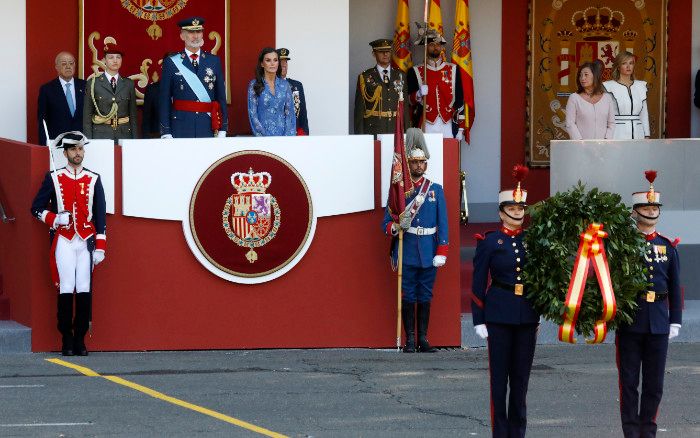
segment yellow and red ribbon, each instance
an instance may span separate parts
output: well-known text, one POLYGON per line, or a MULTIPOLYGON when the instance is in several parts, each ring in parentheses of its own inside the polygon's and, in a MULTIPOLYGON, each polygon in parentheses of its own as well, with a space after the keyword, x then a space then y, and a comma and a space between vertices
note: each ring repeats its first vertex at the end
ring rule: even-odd
POLYGON ((584 233, 580 234, 580 242, 569 285, 565 303, 564 323, 559 327, 559 340, 563 342, 575 343, 575 328, 585 288, 589 265, 592 260, 601 291, 603 303, 603 311, 601 317, 595 323, 593 339, 586 340, 590 345, 603 342, 607 333, 606 323, 615 317, 616 309, 616 303, 606 255, 602 238, 608 237, 607 233, 602 230, 603 224, 591 223, 584 233))

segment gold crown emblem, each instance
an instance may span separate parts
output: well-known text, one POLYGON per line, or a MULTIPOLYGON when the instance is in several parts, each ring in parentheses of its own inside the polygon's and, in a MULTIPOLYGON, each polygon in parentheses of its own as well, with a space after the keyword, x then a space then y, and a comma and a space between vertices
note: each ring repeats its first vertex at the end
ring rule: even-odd
POLYGON ((577 31, 583 35, 583 39, 589 41, 604 41, 611 40, 613 35, 618 32, 625 20, 624 14, 619 11, 615 11, 606 6, 600 7, 591 6, 581 11, 576 11, 572 16, 571 22, 575 26, 577 31))
POLYGON ((200 23, 201 22, 197 19, 193 19, 192 21, 192 25, 194 26, 198 26, 200 23))
POLYGON ((231 174, 231 182, 238 194, 251 193, 264 193, 271 182, 271 175, 267 172, 254 173, 251 167, 247 173, 238 172, 231 174))
POLYGON ((573 37, 573 33, 567 29, 563 29, 557 32, 557 36, 563 41, 568 41, 573 37))
POLYGON ((628 29, 622 33, 623 38, 627 41, 634 41, 636 38, 638 34, 638 32, 633 30, 628 29))

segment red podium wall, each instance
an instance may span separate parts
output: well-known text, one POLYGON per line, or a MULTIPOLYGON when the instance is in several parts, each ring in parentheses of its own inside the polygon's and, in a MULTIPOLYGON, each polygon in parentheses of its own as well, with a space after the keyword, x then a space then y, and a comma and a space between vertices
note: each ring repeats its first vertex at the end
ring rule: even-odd
MULTIPOLYGON (((375 207, 373 211, 319 218, 313 242, 303 259, 288 273, 276 280, 257 285, 234 284, 216 277, 199 264, 186 244, 180 222, 127 217, 121 215, 121 149, 116 147, 116 213, 108 216, 107 260, 94 271, 93 330, 87 346, 93 350, 155 350, 362 347, 378 348, 395 346, 396 320, 396 273, 391 271, 388 259, 389 240, 381 231, 382 214, 380 189, 379 143, 375 143, 375 207)), ((0 225, 0 270, 3 280, 3 289, 10 300, 12 319, 32 328, 32 351, 58 350, 60 346, 56 323, 56 293, 51 284, 48 266, 48 235, 46 226, 30 216, 29 207, 48 166, 47 150, 43 147, 0 139, 0 183, 17 221, 0 225)), ((435 287, 430 328, 431 343, 441 346, 460 346, 459 192, 457 142, 445 139, 444 162, 444 183, 449 212, 450 240, 448 264, 440 269, 435 287)))

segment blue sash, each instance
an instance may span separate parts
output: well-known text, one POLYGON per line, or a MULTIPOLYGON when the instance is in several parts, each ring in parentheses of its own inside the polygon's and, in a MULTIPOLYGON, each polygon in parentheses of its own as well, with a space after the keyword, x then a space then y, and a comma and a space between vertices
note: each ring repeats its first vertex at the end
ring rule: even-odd
POLYGON ((193 72, 184 66, 182 57, 178 53, 170 58, 174 63, 178 70, 192 90, 196 95, 200 102, 211 102, 209 95, 198 76, 193 72))

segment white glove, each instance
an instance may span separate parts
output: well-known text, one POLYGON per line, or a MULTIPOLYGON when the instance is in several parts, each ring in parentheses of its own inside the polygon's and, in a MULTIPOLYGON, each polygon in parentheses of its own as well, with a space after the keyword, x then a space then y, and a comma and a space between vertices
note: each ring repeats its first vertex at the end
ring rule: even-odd
POLYGON ((445 265, 446 261, 446 256, 441 255, 437 255, 435 256, 434 257, 432 263, 434 267, 441 267, 445 265))
POLYGON ((681 326, 680 324, 675 324, 675 323, 670 325, 670 329, 668 338, 671 339, 672 339, 678 336, 679 334, 679 330, 681 326))
POLYGON ((68 225, 70 222, 70 212, 66 211, 64 211, 57 214, 54 223, 54 229, 55 227, 68 225))
POLYGON ((426 96, 429 94, 429 90, 428 85, 424 85, 426 84, 422 85, 421 86, 418 92, 418 96, 421 97, 426 96))
POLYGON ((400 226, 396 223, 392 223, 391 226, 391 232, 392 236, 394 236, 398 235, 399 227, 400 226))
POLYGON ((485 324, 479 324, 481 325, 476 325, 474 328, 476 333, 481 339, 485 339, 488 337, 488 333, 487 328, 485 324))
POLYGON ((160 139, 171 139, 174 137, 170 134, 164 134, 166 135, 161 135, 160 139))
POLYGON ((220 129, 217 134, 217 138, 225 138, 227 134, 226 131, 221 131, 220 129))
POLYGON ((455 137, 455 139, 457 139, 460 143, 463 139, 464 141, 464 130, 463 128, 459 128, 457 133, 455 137))
POLYGON ((102 262, 105 258, 105 252, 101 250, 95 250, 92 255, 93 263, 94 266, 96 266, 102 262))

